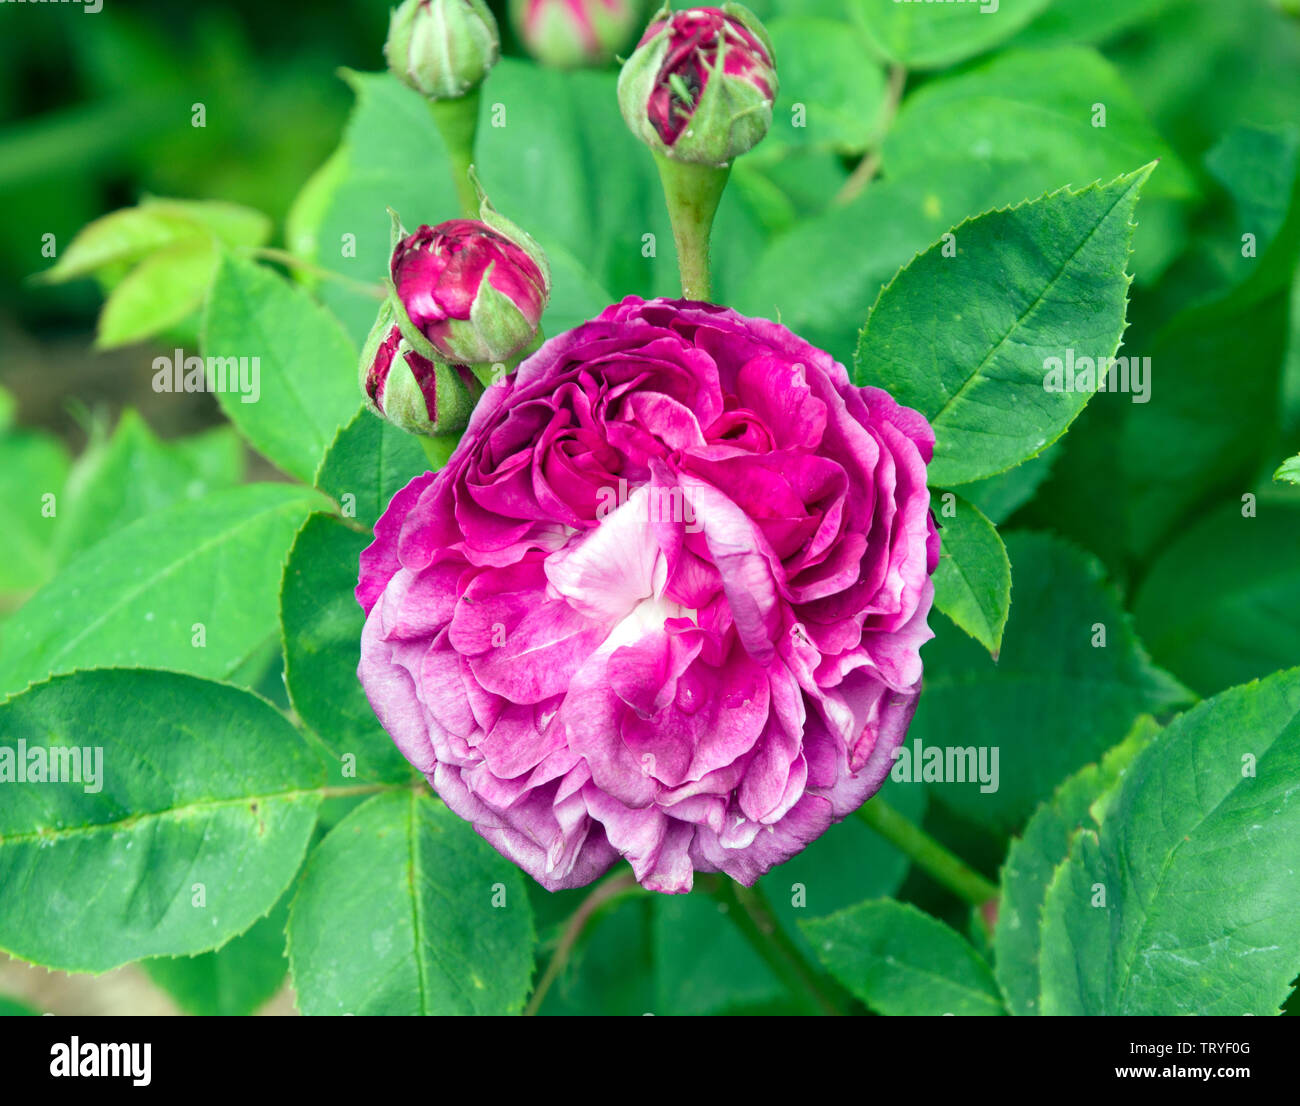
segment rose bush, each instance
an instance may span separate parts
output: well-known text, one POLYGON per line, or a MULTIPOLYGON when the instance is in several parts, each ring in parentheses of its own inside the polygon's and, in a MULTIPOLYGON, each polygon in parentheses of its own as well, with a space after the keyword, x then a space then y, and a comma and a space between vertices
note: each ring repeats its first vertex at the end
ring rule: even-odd
POLYGON ((925 479, 934 437, 926 420, 879 389, 853 387, 843 366, 777 324, 701 303, 630 298, 547 344, 481 398, 461 443, 444 469, 417 477, 394 497, 362 557, 357 597, 367 613, 358 672, 374 710, 402 751, 448 805, 550 890, 587 884, 624 855, 644 886, 669 893, 690 890, 694 871, 724 872, 747 885, 801 849, 879 789, 917 704, 939 546, 925 479))

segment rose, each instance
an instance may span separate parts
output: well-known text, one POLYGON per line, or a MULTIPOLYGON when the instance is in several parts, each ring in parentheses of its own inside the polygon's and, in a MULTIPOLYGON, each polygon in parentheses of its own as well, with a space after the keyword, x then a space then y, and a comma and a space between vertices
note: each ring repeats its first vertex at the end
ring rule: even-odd
POLYGON ((467 219, 450 220, 435 227, 422 226, 396 244, 391 260, 390 273, 395 292, 411 323, 431 346, 430 355, 452 363, 479 364, 506 360, 533 341, 549 296, 549 274, 543 253, 521 230, 485 207, 485 213, 494 223, 467 219))
POLYGON ((483 0, 407 0, 391 14, 389 31, 385 45, 385 56, 390 70, 399 81, 430 99, 442 100, 459 98, 480 84, 499 59, 499 34, 495 18, 483 0))
POLYGON ((721 871, 746 884, 800 850, 880 788, 917 704, 939 546, 925 481, 934 435, 924 418, 876 388, 854 388, 842 366, 779 325, 704 304, 630 298, 553 340, 484 394, 446 468, 417 477, 393 498, 362 558, 357 596, 366 613, 358 674, 380 722, 446 802, 499 850, 552 890, 586 884, 622 855, 648 889, 689 891, 694 871, 721 871))
POLYGON ((769 130, 778 85, 772 46, 762 25, 743 5, 727 3, 723 8, 695 8, 669 14, 652 22, 620 73, 618 93, 621 110, 630 129, 657 154, 688 162, 724 167, 758 143, 769 130))
POLYGON ((641 24, 643 5, 640 0, 511 0, 509 8, 513 27, 530 54, 545 64, 560 68, 604 65, 613 60, 615 53, 624 47, 641 24))
POLYGON ((448 365, 425 358, 404 338, 391 310, 381 310, 380 320, 373 329, 363 352, 360 373, 361 392, 372 412, 411 433, 422 435, 444 434, 464 427, 483 386, 466 365, 448 365))

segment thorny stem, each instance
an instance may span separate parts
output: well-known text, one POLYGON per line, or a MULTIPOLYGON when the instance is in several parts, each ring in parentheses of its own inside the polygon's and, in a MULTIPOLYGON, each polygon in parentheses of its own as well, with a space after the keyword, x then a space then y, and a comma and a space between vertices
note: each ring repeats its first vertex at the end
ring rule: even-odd
POLYGON ((536 1015, 550 988, 566 966, 574 948, 587 927, 601 909, 620 899, 644 893, 631 870, 614 874, 597 885, 569 919, 546 969, 523 1012, 526 1017, 536 1015))
MULTIPOLYGON (((864 822, 907 856, 933 879, 971 905, 981 909, 998 898, 999 888, 970 867, 904 816, 879 798, 873 798, 858 809, 857 814, 864 822)), ((989 920, 981 915, 986 925, 989 920)))
POLYGON ((843 1015, 852 1013, 852 999, 808 962, 802 952, 782 928, 762 894, 757 888, 746 887, 724 876, 714 880, 710 892, 725 909, 731 920, 773 972, 806 1006, 820 1014, 843 1015))
POLYGON ((480 90, 475 88, 462 97, 430 101, 431 112, 445 144, 451 165, 452 177, 463 213, 468 218, 477 218, 479 214, 479 198, 471 173, 473 162, 480 104, 480 90))
POLYGON ((880 150, 885 136, 892 124, 900 105, 907 77, 907 70, 902 65, 895 65, 890 71, 886 100, 881 112, 879 132, 875 144, 864 156, 854 171, 845 182, 835 199, 836 205, 846 205, 863 192, 879 171, 881 157, 880 150))

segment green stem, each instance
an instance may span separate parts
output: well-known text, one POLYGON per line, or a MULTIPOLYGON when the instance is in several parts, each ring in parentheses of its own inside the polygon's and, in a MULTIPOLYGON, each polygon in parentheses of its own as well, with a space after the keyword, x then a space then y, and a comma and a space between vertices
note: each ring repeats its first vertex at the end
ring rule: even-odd
POLYGON ((997 886, 975 871, 904 816, 879 798, 874 798, 858 809, 857 814, 864 822, 907 856, 933 879, 973 906, 982 907, 998 897, 999 890, 997 886))
POLYGON ((451 164, 452 176, 463 213, 467 218, 477 218, 479 214, 478 194, 471 175, 480 104, 480 90, 476 87, 461 98, 430 101, 432 115, 444 141, 451 164))
POLYGON ((777 977, 811 1010, 821 1014, 844 1015, 852 1012, 852 999, 808 962, 798 947, 782 928, 762 894, 757 888, 746 887, 723 875, 715 880, 710 892, 725 909, 731 920, 777 977))
POLYGON ((863 192, 879 171, 881 160, 881 148, 886 134, 892 126, 902 99, 907 79, 907 69, 900 65, 895 65, 890 72, 885 103, 881 111, 877 137, 872 148, 868 150, 833 201, 840 206, 850 202, 863 192))
POLYGON ((549 989, 562 972, 583 933, 601 910, 622 899, 645 893, 631 871, 621 871, 603 880, 583 901, 569 919, 546 969, 523 1012, 524 1016, 536 1015, 549 989))
POLYGON ((358 292, 377 299, 384 299, 387 293, 382 285, 365 283, 328 269, 284 250, 270 247, 259 247, 248 250, 251 255, 260 258, 325 279, 341 283, 358 292))
POLYGON ((711 301, 711 285, 709 255, 710 234, 715 214, 729 176, 730 169, 677 161, 656 153, 655 158, 659 171, 672 226, 680 273, 683 297, 688 300, 711 301))
POLYGON ((430 436, 417 436, 419 441, 425 452, 429 462, 431 471, 437 472, 446 464, 459 441, 460 434, 447 434, 430 436))

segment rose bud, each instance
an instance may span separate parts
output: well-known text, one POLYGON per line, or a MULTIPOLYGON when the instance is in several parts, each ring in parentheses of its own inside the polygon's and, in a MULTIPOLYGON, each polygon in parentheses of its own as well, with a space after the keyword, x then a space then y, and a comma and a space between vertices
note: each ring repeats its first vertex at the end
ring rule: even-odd
POLYGON ((764 28, 752 13, 736 3, 720 8, 697 8, 676 12, 664 11, 654 19, 620 73, 618 92, 621 111, 631 130, 656 153, 681 161, 723 167, 758 143, 769 130, 778 85, 772 47, 764 28))
POLYGON ((437 100, 459 98, 479 85, 499 58, 500 49, 498 28, 494 17, 483 0, 406 0, 392 14, 384 53, 390 70, 399 81, 430 99, 437 100))
POLYGON ((560 68, 607 65, 631 39, 642 20, 642 0, 511 0, 510 9, 511 21, 517 35, 530 54, 545 65, 560 68))
POLYGON ((450 808, 549 890, 586 885, 624 857, 643 886, 662 892, 688 892, 695 872, 722 872, 747 886, 847 817, 883 785, 917 705, 940 547, 925 479, 935 439, 927 420, 877 388, 853 386, 843 365, 777 324, 706 304, 630 298, 548 342, 483 394, 462 437, 441 471, 418 476, 392 498, 361 558, 357 597, 366 613, 357 673, 380 723, 450 808))
POLYGON ((455 219, 434 227, 422 226, 396 243, 391 262, 391 281, 414 329, 430 343, 429 355, 452 363, 482 365, 507 362, 534 341, 550 290, 549 270, 543 251, 525 233, 483 204, 483 220, 455 219))
POLYGON ((463 429, 484 387, 466 366, 445 364, 425 358, 404 338, 391 309, 385 309, 367 341, 361 363, 361 389, 372 412, 411 433, 426 436, 447 434, 463 429))

